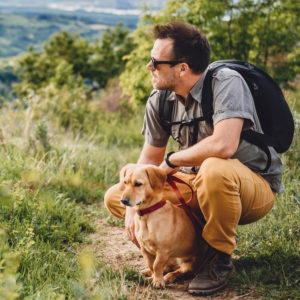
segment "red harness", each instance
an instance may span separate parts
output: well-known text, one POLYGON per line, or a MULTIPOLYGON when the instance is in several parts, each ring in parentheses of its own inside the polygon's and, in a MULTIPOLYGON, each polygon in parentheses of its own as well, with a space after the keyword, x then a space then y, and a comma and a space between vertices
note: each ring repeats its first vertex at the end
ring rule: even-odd
MULTIPOLYGON (((201 220, 192 213, 191 209, 187 205, 187 203, 188 203, 192 200, 194 191, 193 190, 191 186, 182 180, 178 178, 171 175, 168 175, 167 180, 170 185, 173 189, 181 203, 175 205, 182 207, 192 222, 194 226, 197 233, 201 235, 203 230, 204 224, 201 220), (187 185, 191 190, 191 195, 190 200, 189 198, 187 202, 186 203, 182 195, 177 187, 176 182, 179 183, 187 185)), ((162 207, 167 203, 163 200, 149 207, 142 210, 141 209, 136 211, 139 216, 143 216, 144 215, 152 212, 162 207)))

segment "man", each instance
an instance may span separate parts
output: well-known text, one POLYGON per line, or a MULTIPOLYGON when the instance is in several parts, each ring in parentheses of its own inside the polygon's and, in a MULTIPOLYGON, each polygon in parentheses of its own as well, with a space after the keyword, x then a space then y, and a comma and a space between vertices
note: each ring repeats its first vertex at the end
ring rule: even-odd
MULTIPOLYGON (((164 160, 169 134, 164 128, 159 116, 159 96, 162 90, 169 90, 173 91, 166 101, 174 101, 171 121, 189 120, 202 116, 201 105, 201 94, 210 56, 210 46, 205 36, 191 24, 175 21, 165 25, 157 25, 154 29, 155 42, 151 54, 151 59, 147 66, 152 76, 152 84, 154 89, 147 102, 143 128, 142 132, 145 137, 145 142, 138 163, 159 165, 168 174, 176 172, 174 175, 191 185, 196 193, 191 206, 196 213, 201 210, 206 222, 200 242, 203 250, 203 261, 198 273, 189 285, 188 292, 199 295, 208 295, 220 290, 226 285, 233 268, 231 256, 236 244, 236 225, 251 223, 263 217, 273 206, 275 192, 282 192, 282 164, 275 150, 271 147, 271 165, 266 173, 251 170, 263 170, 267 161, 265 153, 257 147, 239 138, 242 130, 253 128, 257 131, 261 131, 251 92, 240 74, 227 68, 221 69, 215 74, 212 82, 214 98, 213 127, 204 122, 199 122, 198 131, 198 142, 192 146, 192 140, 194 127, 175 125, 171 126, 171 135, 179 144, 179 151, 170 155, 164 160)), ((120 192, 117 185, 108 190, 105 196, 106 207, 116 216, 124 218, 127 233, 130 240, 138 245, 134 235, 134 210, 128 207, 124 208, 120 205, 120 192)), ((166 198, 177 203, 178 199, 167 184, 165 190, 166 198)), ((190 196, 190 191, 183 185, 178 185, 179 189, 186 199, 190 196)))

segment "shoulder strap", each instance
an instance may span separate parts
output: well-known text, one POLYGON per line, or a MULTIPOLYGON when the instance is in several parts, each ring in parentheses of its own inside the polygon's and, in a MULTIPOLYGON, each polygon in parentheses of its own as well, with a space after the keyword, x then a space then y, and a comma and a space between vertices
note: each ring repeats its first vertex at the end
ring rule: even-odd
POLYGON ((204 79, 202 93, 201 106, 203 114, 204 119, 208 124, 213 125, 213 121, 212 117, 214 112, 213 111, 213 96, 212 83, 213 75, 219 70, 227 66, 225 65, 220 65, 214 68, 209 68, 206 74, 204 79))
POLYGON ((159 93, 159 115, 163 128, 170 134, 171 127, 170 123, 172 116, 174 101, 167 101, 167 99, 171 93, 171 91, 167 90, 160 90, 159 93))
POLYGON ((201 121, 207 121, 202 117, 197 118, 190 120, 183 120, 172 122, 171 123, 174 103, 174 101, 167 101, 168 96, 172 93, 168 90, 161 90, 159 96, 159 116, 163 127, 171 136, 171 127, 174 125, 180 125, 179 129, 179 133, 184 126, 188 126, 193 125, 193 132, 192 145, 196 144, 198 139, 198 123, 201 121))

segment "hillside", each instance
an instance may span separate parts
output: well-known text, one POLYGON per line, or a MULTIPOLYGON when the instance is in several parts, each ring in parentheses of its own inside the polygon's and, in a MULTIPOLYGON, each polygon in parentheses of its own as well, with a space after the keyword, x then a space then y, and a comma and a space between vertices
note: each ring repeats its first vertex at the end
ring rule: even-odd
POLYGON ((114 26, 121 22, 131 29, 135 28, 136 24, 138 20, 138 16, 132 15, 127 15, 119 16, 112 14, 100 14, 95 13, 91 14, 85 13, 61 14, 61 12, 56 12, 52 10, 43 9, 30 10, 32 9, 17 13, 2 12, 0 15, 0 57, 11 57, 27 51, 28 45, 33 44, 36 49, 40 49, 44 41, 48 40, 51 35, 64 29, 70 33, 77 33, 86 38, 92 40, 95 38, 100 38, 103 31, 109 26, 114 26))

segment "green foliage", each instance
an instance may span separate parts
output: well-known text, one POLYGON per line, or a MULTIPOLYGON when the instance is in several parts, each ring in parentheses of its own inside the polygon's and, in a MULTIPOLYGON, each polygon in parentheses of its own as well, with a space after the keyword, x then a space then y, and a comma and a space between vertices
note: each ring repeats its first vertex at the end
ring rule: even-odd
POLYGON ((15 85, 19 96, 28 96, 28 91, 32 90, 36 92, 52 83, 57 87, 69 86, 67 88, 80 86, 84 87, 83 81, 94 82, 94 85, 104 87, 109 79, 118 75, 123 69, 125 63, 121 58, 132 50, 132 41, 129 36, 129 31, 123 28, 123 24, 120 24, 113 29, 107 29, 103 35, 100 43, 97 39, 93 44, 78 35, 69 34, 65 31, 54 34, 49 41, 44 43, 44 52, 35 51, 33 47, 29 47, 28 52, 19 59, 19 64, 16 70, 21 82, 15 85))
POLYGON ((7 65, 1 65, 0 68, 0 106, 6 99, 10 99, 14 96, 15 96, 13 92, 12 94, 12 84, 16 82, 17 80, 17 76, 14 74, 13 69, 11 66, 7 65))
POLYGON ((145 102, 151 88, 148 71, 145 69, 150 57, 149 53, 153 43, 150 38, 149 33, 152 24, 165 23, 177 19, 189 22, 201 29, 207 36, 210 42, 212 50, 212 61, 222 59, 238 59, 248 61, 266 70, 278 83, 287 87, 290 81, 294 80, 300 65, 299 47, 298 42, 300 37, 299 6, 296 0, 285 1, 281 0, 276 1, 264 0, 255 1, 251 0, 228 1, 208 0, 191 1, 177 0, 169 0, 165 9, 153 15, 146 11, 133 35, 135 45, 135 50, 128 55, 128 60, 121 82, 125 92, 129 94, 133 103, 145 102))
MULTIPOLYGON (((65 130, 68 129, 72 129, 75 134, 83 130, 84 130, 84 123, 87 116, 87 96, 84 87, 79 84, 71 83, 71 88, 68 82, 59 88, 56 83, 52 83, 45 87, 39 89, 37 93, 29 89, 26 90, 28 94, 26 100, 26 104, 29 108, 31 115, 34 120, 43 118, 50 119, 57 123, 57 125, 65 130)), ((67 76, 68 68, 64 69, 66 75, 65 80, 68 80, 68 74, 67 76)))
MULTIPOLYGON (((67 291, 68 285, 65 278, 69 276, 76 277, 76 256, 70 250, 78 243, 83 241, 83 233, 91 230, 88 219, 84 217, 81 209, 75 205, 74 199, 68 198, 66 194, 58 191, 54 186, 39 182, 39 177, 42 172, 38 169, 38 165, 32 170, 33 166, 28 166, 33 161, 23 152, 14 147, 7 147, 5 151, 1 151, 2 161, 0 167, 2 185, 5 197, 1 197, 1 210, 0 219, 1 227, 6 231, 10 247, 19 253, 20 258, 19 273, 19 281, 23 283, 22 295, 34 294, 37 288, 46 284, 62 284, 58 291, 67 291), (66 252, 67 248, 71 252, 66 252)), ((36 163, 41 164, 41 160, 36 163)))
POLYGON ((130 96, 130 101, 132 105, 139 104, 145 102, 151 90, 151 78, 149 70, 146 69, 146 65, 150 59, 150 52, 152 48, 153 44, 151 40, 151 27, 148 23, 153 22, 155 16, 144 14, 139 23, 137 28, 133 34, 134 42, 135 46, 132 52, 126 56, 127 61, 124 72, 121 74, 120 79, 121 85, 125 93, 130 96))
POLYGON ((120 74, 123 71, 126 60, 124 56, 131 52, 133 48, 133 44, 132 39, 129 35, 129 31, 123 28, 123 24, 121 23, 113 29, 107 29, 104 33, 102 37, 100 42, 96 41, 92 46, 91 52, 93 53, 90 64, 91 66, 91 74, 90 78, 97 82, 101 87, 105 86, 110 78, 113 78, 120 74))
MULTIPOLYGON (((17 281, 18 276, 17 271, 19 263, 19 256, 18 252, 12 252, 9 247, 6 236, 2 228, 0 231, 0 299, 12 300, 16 299, 19 295, 18 290, 22 287, 17 281)), ((7 195, 3 195, 2 190, 1 196, 7 197, 7 195)))
POLYGON ((86 118, 89 118, 88 113, 88 101, 91 97, 93 91, 106 85, 109 79, 118 75, 123 69, 125 62, 122 57, 132 50, 132 41, 129 36, 129 31, 120 24, 113 30, 109 29, 105 32, 101 41, 96 41, 92 44, 78 35, 72 35, 66 32, 56 33, 44 46, 44 53, 37 51, 30 47, 27 54, 20 58, 17 70, 21 82, 15 85, 18 95, 24 99, 27 105, 31 108, 34 119, 38 119, 46 116, 49 119, 54 119, 62 129, 67 129, 71 128, 75 134, 82 131, 86 130, 86 118))

